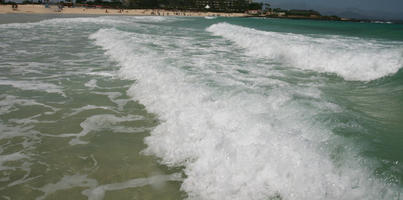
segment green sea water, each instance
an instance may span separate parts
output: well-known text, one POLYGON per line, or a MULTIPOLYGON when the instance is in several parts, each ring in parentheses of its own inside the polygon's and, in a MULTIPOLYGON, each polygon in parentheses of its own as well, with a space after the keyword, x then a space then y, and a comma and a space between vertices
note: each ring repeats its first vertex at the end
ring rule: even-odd
POLYGON ((231 199, 250 200, 285 199, 401 199, 403 184, 403 24, 389 24, 253 18, 221 18, 47 15, 8 15, 0 15, 0 199, 195 199, 222 200, 231 199))

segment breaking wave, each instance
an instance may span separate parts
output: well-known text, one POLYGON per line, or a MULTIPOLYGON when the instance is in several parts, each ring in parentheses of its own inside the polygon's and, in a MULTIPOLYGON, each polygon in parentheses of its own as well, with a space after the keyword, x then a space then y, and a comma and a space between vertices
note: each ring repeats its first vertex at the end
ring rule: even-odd
MULTIPOLYGON (((346 145, 343 140, 334 135, 329 128, 315 120, 316 115, 325 111, 338 112, 341 108, 321 99, 320 91, 313 87, 308 89, 268 79, 260 80, 252 75, 248 78, 253 81, 265 81, 264 84, 274 86, 261 93, 257 88, 239 89, 244 86, 238 80, 243 74, 231 74, 234 79, 224 79, 226 70, 214 72, 223 76, 211 76, 213 83, 207 84, 201 80, 202 74, 190 74, 175 62, 175 58, 190 60, 183 55, 186 50, 174 52, 174 49, 164 49, 162 54, 157 45, 170 42, 174 44, 181 42, 183 49, 192 48, 190 38, 173 38, 167 41, 157 35, 147 35, 139 33, 131 33, 114 29, 101 29, 90 36, 98 46, 102 47, 110 57, 120 64, 120 77, 136 80, 135 84, 129 89, 128 93, 147 107, 148 111, 158 114, 160 123, 145 140, 148 147, 144 152, 160 157, 163 164, 170 166, 184 166, 186 177, 183 181, 182 190, 186 191, 190 199, 228 200, 301 199, 391 199, 396 197, 389 184, 373 177, 371 170, 361 163, 365 160, 358 156, 352 148, 346 148, 342 162, 338 162, 331 158, 331 154, 338 147, 346 145), (227 85, 237 85, 237 87, 224 87, 219 84, 226 81, 227 85), (294 95, 305 95, 306 98, 294 99, 294 95), (311 104, 303 99, 307 98, 312 99, 311 104)), ((269 33, 227 24, 216 24, 206 30, 227 38, 248 49, 251 54, 270 57, 274 59, 283 58, 299 64, 301 68, 337 73, 347 79, 356 80, 369 80, 393 73, 399 68, 397 59, 384 63, 393 69, 380 68, 372 57, 376 51, 379 57, 392 58, 388 53, 397 54, 396 50, 380 48, 378 44, 369 49, 358 48, 364 51, 350 62, 345 51, 355 51, 358 47, 352 45, 351 49, 335 51, 346 58, 332 58, 330 53, 324 52, 329 45, 336 45, 335 49, 341 48, 341 44, 334 43, 339 39, 327 40, 289 34, 269 33), (362 59, 372 65, 373 69, 365 70, 355 63, 362 59), (313 58, 304 61, 304 57, 311 54, 306 51, 311 51, 313 58), (341 67, 337 62, 344 62, 349 67, 341 67)), ((222 61, 212 53, 204 58, 201 71, 213 70, 222 61)), ((231 51, 231 46, 224 46, 227 50, 231 51)), ((358 45, 364 41, 356 41, 358 45)))
POLYGON ((220 36, 232 41, 246 50, 249 55, 257 56, 283 62, 288 64, 293 67, 327 73, 334 73, 342 77, 346 80, 369 81, 393 74, 403 67, 403 43, 368 40, 358 38, 335 36, 308 36, 299 34, 268 32, 226 23, 218 23, 207 28, 207 30, 215 35, 220 36))

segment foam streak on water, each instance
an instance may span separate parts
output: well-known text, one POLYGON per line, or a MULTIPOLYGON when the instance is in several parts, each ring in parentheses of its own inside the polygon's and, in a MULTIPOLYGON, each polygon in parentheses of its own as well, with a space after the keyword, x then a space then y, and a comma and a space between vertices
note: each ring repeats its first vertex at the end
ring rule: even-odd
MULTIPOLYGON (((257 55, 268 56, 274 59, 285 57, 301 67, 326 72, 334 72, 347 79, 360 80, 369 80, 395 72, 399 67, 401 61, 393 58, 384 69, 372 58, 372 54, 390 50, 379 50, 379 45, 350 60, 343 58, 347 67, 333 68, 339 60, 332 59, 329 55, 323 55, 321 49, 312 50, 316 57, 311 60, 319 62, 312 66, 302 60, 307 43, 321 47, 335 43, 335 39, 321 41, 305 36, 266 33, 226 24, 217 24, 206 30, 229 39, 252 52, 248 57, 236 54, 236 47, 218 38, 212 38, 201 42, 199 38, 185 37, 165 37, 120 31, 115 29, 102 29, 89 37, 106 50, 106 54, 121 64, 121 77, 137 80, 128 93, 146 106, 148 110, 158 114, 161 122, 145 141, 148 147, 144 152, 156 155, 162 159, 162 163, 171 166, 185 166, 186 178, 181 186, 191 199, 248 199, 261 200, 271 198, 294 199, 390 199, 395 195, 384 182, 373 177, 369 166, 363 166, 360 158, 353 149, 347 149, 342 163, 336 163, 330 156, 341 139, 333 135, 331 130, 324 125, 315 121, 315 116, 324 112, 340 112, 338 106, 322 100, 320 92, 315 85, 306 90, 306 85, 293 85, 256 74, 260 71, 270 74, 278 74, 270 65, 257 68, 251 63, 260 64, 252 56, 257 55), (275 47, 278 52, 256 45, 254 39, 282 43, 275 47), (370 70, 361 70, 354 63, 369 57, 370 70), (202 62, 198 56, 190 57, 186 54, 203 45, 208 47, 198 49, 199 55, 203 55, 202 62), (240 65, 250 74, 233 72, 240 65), (171 45, 180 44, 178 49, 166 49, 171 45), (329 63, 317 59, 322 56, 327 56, 329 63), (231 62, 240 58, 247 64, 231 62), (290 45, 284 47, 286 40, 291 40, 290 45), (275 36, 275 40, 263 38, 275 36), (296 47, 285 49, 296 43, 296 47), (361 78, 357 73, 365 73, 361 78), (249 86, 248 81, 255 83, 249 86), (303 97, 295 100, 295 96, 303 97)), ((349 51, 348 47, 337 46, 344 49, 349 51)), ((392 49, 392 54, 399 53, 392 49)))

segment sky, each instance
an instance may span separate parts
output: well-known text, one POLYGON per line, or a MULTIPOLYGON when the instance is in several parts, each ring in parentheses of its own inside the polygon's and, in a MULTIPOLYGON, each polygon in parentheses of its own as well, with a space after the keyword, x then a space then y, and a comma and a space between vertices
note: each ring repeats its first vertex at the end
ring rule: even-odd
POLYGON ((330 15, 337 15, 343 17, 367 18, 378 19, 396 19, 403 20, 403 0, 255 0, 255 2, 263 2, 270 3, 272 8, 297 9, 311 9, 319 11, 323 14, 330 15))

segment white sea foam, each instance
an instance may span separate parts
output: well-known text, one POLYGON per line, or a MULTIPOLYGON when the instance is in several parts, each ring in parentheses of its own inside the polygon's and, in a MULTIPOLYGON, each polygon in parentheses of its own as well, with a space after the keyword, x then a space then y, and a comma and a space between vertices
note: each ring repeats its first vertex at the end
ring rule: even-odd
POLYGON ((149 129, 148 128, 142 127, 129 127, 118 124, 124 122, 142 120, 143 118, 142 116, 134 115, 130 115, 123 117, 118 117, 114 115, 105 114, 103 115, 95 115, 88 118, 81 123, 80 124, 82 131, 78 133, 69 133, 57 135, 47 134, 42 134, 43 136, 58 137, 74 137, 69 143, 71 145, 83 144, 87 144, 88 142, 81 139, 81 138, 94 131, 109 130, 120 133, 132 133, 143 132, 149 129))
POLYGON ((149 16, 121 16, 117 17, 113 16, 102 16, 98 17, 95 17, 59 18, 48 19, 37 22, 27 23, 18 23, 0 24, 0 28, 10 29, 27 29, 38 26, 57 26, 68 27, 76 25, 82 26, 83 24, 90 25, 94 24, 98 25, 109 26, 113 26, 113 27, 124 24, 130 24, 139 22, 144 23, 172 22, 173 21, 183 20, 183 19, 176 17, 149 16))
POLYGON ((4 49, 10 46, 11 45, 1 42, 0 43, 0 48, 4 48, 4 49))
POLYGON ((119 17, 115 19, 119 20, 123 20, 122 19, 129 22, 148 22, 146 23, 155 22, 169 22, 185 20, 182 18, 173 16, 169 17, 163 16, 127 16, 125 17, 119 17))
POLYGON ((0 80, 0 85, 9 85, 15 88, 17 88, 23 90, 29 90, 44 91, 48 93, 57 93, 63 96, 65 96, 64 91, 63 93, 62 87, 59 86, 54 84, 37 81, 32 81, 18 80, 20 81, 14 80, 6 80, 2 79, 4 80, 0 80))
POLYGON ((0 155, 0 171, 7 169, 14 169, 14 167, 9 167, 3 165, 7 162, 20 160, 28 157, 26 156, 20 152, 15 152, 15 153, 4 155, 0 155))
MULTIPOLYGON (((182 60, 192 60, 182 55, 187 50, 170 53, 167 49, 163 55, 146 45, 158 43, 160 38, 124 32, 112 29, 102 29, 89 37, 98 45, 104 48, 107 54, 121 65, 120 74, 123 78, 135 79, 136 83, 130 89, 128 93, 145 105, 148 110, 158 114, 161 122, 145 140, 148 148, 144 151, 162 158, 162 163, 171 166, 185 165, 186 177, 181 188, 187 192, 190 199, 227 200, 261 200, 279 197, 283 199, 390 199, 394 197, 387 184, 373 177, 371 172, 359 163, 360 158, 349 147, 344 147, 348 157, 336 165, 330 157, 331 146, 337 145, 338 138, 332 134, 329 129, 313 120, 315 115, 322 110, 332 110, 336 112, 341 109, 331 103, 320 101, 320 91, 314 88, 307 89, 307 95, 316 103, 310 103, 303 100, 297 101, 293 95, 304 95, 303 88, 260 77, 254 77, 264 85, 277 84, 269 90, 261 92, 254 87, 244 86, 249 90, 240 90, 242 77, 235 73, 228 75, 230 68, 213 73, 214 66, 223 61, 217 58, 204 60, 205 65, 195 65, 203 69, 199 71, 213 71, 206 74, 215 80, 213 86, 203 83, 201 75, 188 74, 171 61, 177 56, 182 60), (220 83, 226 87, 220 88, 220 83)), ((241 29, 232 32, 244 34, 245 30, 241 29)), ((188 45, 193 43, 185 40, 181 45, 188 45)), ((231 47, 225 46, 225 51, 231 51, 231 47)), ((179 42, 173 38, 172 43, 179 42)), ((243 35, 246 39, 251 35, 243 35)))
POLYGON ((112 77, 116 76, 114 73, 110 72, 90 72, 86 73, 89 75, 93 75, 107 77, 112 77))
POLYGON ((88 197, 88 200, 100 200, 104 199, 104 196, 107 191, 121 190, 130 188, 143 187, 141 186, 152 185, 150 186, 161 184, 168 181, 179 181, 182 179, 180 173, 175 173, 168 175, 158 175, 150 177, 145 178, 141 178, 131 179, 125 182, 118 183, 114 183, 103 185, 98 185, 97 180, 89 178, 85 175, 78 174, 67 176, 62 177, 62 179, 55 183, 48 184, 41 188, 37 189, 45 194, 35 199, 37 200, 46 199, 46 197, 53 193, 58 191, 77 187, 88 188, 81 193, 88 197))
MULTIPOLYGON (((27 150, 25 148, 23 151, 11 153, 10 154, 0 155, 0 171, 5 171, 1 173, 7 177, 5 177, 0 179, 0 183, 2 181, 6 181, 7 185, 2 184, 2 186, 0 186, 0 190, 4 190, 7 187, 12 187, 21 184, 23 184, 36 178, 38 177, 30 177, 31 169, 30 170, 31 163, 29 162, 30 158, 30 157, 23 152, 27 150), (12 171, 18 170, 16 169, 24 171, 24 173, 21 173, 19 177, 11 182, 7 182, 10 181, 9 172, 6 171, 12 171), (16 165, 15 163, 12 165, 8 165, 7 163, 9 162, 18 162, 20 164, 16 165)), ((0 130, 1 128, 1 123, 0 125, 0 130)), ((24 148, 26 147, 25 145, 24 148)))
POLYGON ((57 18, 46 20, 40 21, 42 22, 37 22, 37 23, 45 25, 62 25, 81 24, 85 23, 92 24, 109 25, 126 24, 127 22, 128 21, 120 20, 117 18, 101 16, 102 17, 94 17, 74 18, 57 18))
POLYGON ((167 175, 159 175, 146 178, 142 178, 132 179, 125 182, 108 184, 85 190, 82 193, 87 196, 88 196, 88 200, 101 200, 104 198, 105 192, 109 191, 120 190, 131 188, 141 187, 144 186, 149 185, 153 186, 158 187, 168 181, 182 181, 181 174, 177 173, 173 173, 175 174, 167 175))
POLYGON ((33 127, 31 126, 9 126, 2 123, 0 123, 0 129, 1 133, 0 135, 0 139, 8 139, 16 137, 27 136, 28 136, 27 139, 29 139, 32 141, 33 141, 30 137, 36 137, 34 136, 38 134, 38 132, 32 130, 33 127))
POLYGON ((38 115, 34 115, 30 117, 26 118, 12 119, 11 119, 7 121, 15 123, 17 124, 28 125, 36 123, 51 123, 56 121, 41 121, 34 119, 41 116, 41 114, 36 114, 38 115))
POLYGON ((207 16, 203 18, 207 19, 216 19, 218 17, 207 16))
MULTIPOLYGON (((42 70, 50 67, 49 64, 40 63, 34 62, 18 62, 6 61, 1 67, 7 67, 9 68, 11 73, 15 74, 24 75, 32 73, 33 74, 37 74, 46 75, 42 70)), ((11 51, 9 51, 5 54, 12 54, 15 52, 11 51)), ((33 52, 29 52, 32 54, 33 54, 33 52)), ((53 76, 49 76, 49 78, 51 77, 53 76)), ((8 78, 3 78, 6 79, 8 78)))
POLYGON ((124 24, 129 22, 121 20, 110 18, 112 17, 84 17, 82 18, 60 18, 48 19, 37 22, 27 23, 18 23, 0 24, 0 28, 5 28, 24 29, 28 29, 37 26, 56 26, 54 25, 61 26, 70 26, 76 24, 92 24, 107 25, 111 25, 124 24))
POLYGON ((84 175, 75 174, 75 175, 68 176, 64 176, 61 180, 56 183, 54 183, 48 184, 41 188, 38 189, 44 193, 45 194, 35 199, 38 200, 45 199, 47 196, 59 190, 63 190, 72 188, 77 187, 96 187, 98 183, 95 179, 91 179, 84 175))
POLYGON ((118 92, 94 92, 94 94, 106 95, 110 100, 118 106, 118 110, 123 110, 123 107, 130 101, 132 100, 128 99, 120 99, 118 98, 122 96, 122 93, 118 92))
POLYGON ((0 115, 8 113, 17 110, 16 105, 21 106, 41 106, 46 108, 51 109, 54 111, 55 111, 59 110, 53 107, 40 103, 39 103, 34 100, 28 99, 21 99, 15 96, 9 95, 0 95, 0 115))
POLYGON ((384 43, 377 41, 373 41, 356 38, 339 37, 317 38, 314 36, 309 36, 287 33, 268 32, 224 23, 218 23, 207 28, 207 31, 211 32, 215 35, 223 37, 246 49, 249 55, 263 57, 287 63, 294 67, 322 72, 328 72, 335 73, 347 80, 353 80, 368 81, 380 78, 397 72, 403 65, 403 43, 390 44, 384 43))
POLYGON ((91 89, 93 89, 97 87, 97 80, 93 79, 92 79, 83 85, 85 85, 85 86, 91 89))
POLYGON ((85 111, 90 110, 98 109, 111 110, 112 112, 112 108, 105 106, 85 105, 87 106, 85 106, 78 108, 72 109, 73 112, 69 113, 66 113, 64 117, 64 118, 73 116, 85 111))
POLYGON ((34 23, 10 23, 6 24, 0 24, 0 28, 8 29, 10 28, 15 29, 13 28, 18 29, 27 29, 31 28, 36 24, 34 23))

